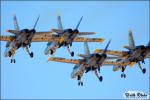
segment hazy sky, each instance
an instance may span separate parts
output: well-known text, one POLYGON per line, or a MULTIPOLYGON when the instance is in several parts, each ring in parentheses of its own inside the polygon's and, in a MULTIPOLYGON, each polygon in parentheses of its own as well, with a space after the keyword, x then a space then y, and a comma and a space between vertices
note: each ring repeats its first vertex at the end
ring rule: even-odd
MULTIPOLYGON (((123 99, 123 93, 129 91, 141 91, 145 93, 149 94, 149 60, 147 59, 145 60, 146 64, 141 65, 148 70, 144 75, 136 64, 133 68, 127 68, 125 72, 126 74, 126 79, 122 79, 120 76, 122 71, 115 72, 111 71, 113 66, 103 66, 101 69, 101 74, 103 77, 103 82, 99 82, 94 73, 90 72, 84 75, 83 79, 84 83, 84 87, 79 87, 76 80, 71 79, 70 75, 74 66, 73 64, 69 64, 54 62, 46 62, 51 55, 45 56, 44 54, 44 50, 46 46, 46 42, 40 43, 32 43, 30 50, 34 52, 34 57, 32 60, 27 53, 21 48, 17 51, 15 57, 16 61, 15 65, 10 63, 10 58, 5 58, 4 56, 5 46, 6 42, 1 42, 1 95, 3 99, 69 99, 102 99, 106 98, 107 99, 111 98, 116 99, 123 99)), ((38 15, 40 14, 40 19, 36 28, 38 32, 39 31, 48 31, 53 28, 57 28, 57 14, 59 13, 61 16, 64 28, 75 28, 76 25, 81 16, 83 16, 83 20, 79 28, 79 31, 93 31, 98 34, 91 36, 86 37, 100 37, 105 39, 104 43, 89 43, 90 51, 93 52, 97 48, 103 49, 107 43, 109 39, 113 39, 108 49, 115 50, 127 50, 123 48, 124 45, 128 45, 128 30, 131 29, 132 30, 136 45, 140 45, 142 44, 147 45, 149 38, 149 2, 143 1, 138 1, 134 2, 130 1, 124 1, 120 2, 116 1, 108 1, 104 2, 96 1, 55 1, 20 1, 22 2, 14 1, 1 1, 1 35, 11 35, 4 30, 10 29, 14 29, 13 20, 13 14, 16 13, 18 19, 19 25, 21 29, 26 28, 32 28, 38 15)), ((80 53, 84 53, 83 43, 73 43, 72 49, 75 53, 75 59, 80 58, 76 54, 80 53)), ((62 47, 63 48, 58 49, 54 56, 59 57, 72 58, 67 51, 67 49, 62 47)))

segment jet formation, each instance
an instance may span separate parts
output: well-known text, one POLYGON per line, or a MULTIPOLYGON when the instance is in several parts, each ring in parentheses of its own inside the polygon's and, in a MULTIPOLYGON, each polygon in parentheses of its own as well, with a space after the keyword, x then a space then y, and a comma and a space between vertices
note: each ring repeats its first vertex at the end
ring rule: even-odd
MULTIPOLYGON (((15 30, 8 30, 6 31, 14 35, 6 36, 0 36, 0 40, 3 41, 7 41, 6 45, 6 49, 4 54, 6 58, 7 57, 11 57, 11 63, 15 63, 16 61, 14 58, 15 52, 21 47, 25 48, 25 49, 32 59, 33 55, 33 52, 30 52, 29 49, 31 47, 31 43, 34 42, 48 42, 47 45, 46 50, 43 52, 47 55, 48 54, 53 54, 56 50, 56 49, 61 47, 64 46, 68 48, 68 50, 71 54, 71 56, 74 56, 74 52, 70 52, 70 46, 72 46, 72 42, 102 42, 105 40, 101 38, 93 38, 77 37, 78 35, 83 36, 81 35, 86 35, 95 34, 95 32, 79 32, 78 29, 79 26, 82 19, 82 17, 74 30, 70 29, 71 28, 63 30, 62 27, 58 29, 52 29, 52 31, 38 32, 37 33, 35 29, 37 24, 37 23, 39 19, 39 15, 32 29, 24 29, 20 30, 17 20, 17 18, 15 14, 13 18, 14 22, 14 26, 15 30), (53 34, 53 32, 55 32, 58 34, 53 34)), ((58 16, 58 21, 60 26, 61 25, 60 21, 60 16, 58 16)), ((59 25, 58 27, 60 27, 59 25)))
POLYGON ((68 59, 60 57, 50 57, 47 61, 52 61, 59 62, 75 64, 73 68, 73 70, 71 74, 71 78, 73 78, 77 79, 78 83, 79 86, 83 86, 83 83, 82 78, 84 74, 85 73, 89 73, 87 72, 93 71, 98 80, 101 82, 103 81, 103 76, 99 74, 101 73, 100 69, 104 66, 113 66, 113 71, 117 71, 120 70, 122 71, 121 78, 126 78, 126 74, 124 72, 127 66, 133 66, 137 63, 139 67, 143 74, 147 73, 146 72, 146 68, 142 68, 141 63, 143 64, 144 63, 145 65, 145 59, 150 58, 150 40, 146 46, 142 45, 135 46, 133 35, 131 29, 129 32, 129 46, 125 46, 123 47, 129 50, 125 51, 120 51, 108 50, 109 45, 111 44, 111 40, 109 40, 105 48, 103 49, 97 49, 92 53, 90 53, 90 48, 89 50, 88 42, 99 42, 101 43, 105 40, 102 38, 90 38, 80 37, 86 35, 90 35, 97 34, 94 32, 81 32, 79 31, 79 27, 83 18, 84 17, 81 17, 77 24, 75 28, 68 28, 64 29, 62 24, 61 17, 60 15, 57 16, 57 20, 58 28, 56 29, 51 29, 51 31, 49 31, 37 32, 36 29, 35 29, 39 20, 40 16, 38 16, 32 29, 20 29, 19 24, 18 24, 16 15, 14 14, 13 18, 14 26, 14 30, 9 29, 6 31, 10 33, 13 35, 5 36, 0 36, 0 41, 6 41, 6 49, 4 53, 5 58, 6 57, 10 57, 11 59, 10 63, 15 63, 16 61, 14 58, 15 53, 19 48, 23 47, 32 59, 34 55, 32 51, 31 53, 29 49, 31 47, 31 43, 34 42, 47 42, 46 49, 45 47, 44 54, 47 55, 53 55, 55 54, 57 49, 62 47, 66 47, 71 57, 75 56, 74 55, 74 51, 71 51, 71 47, 74 42, 83 42, 84 44, 84 54, 79 54, 77 55, 81 58, 79 59, 68 59))

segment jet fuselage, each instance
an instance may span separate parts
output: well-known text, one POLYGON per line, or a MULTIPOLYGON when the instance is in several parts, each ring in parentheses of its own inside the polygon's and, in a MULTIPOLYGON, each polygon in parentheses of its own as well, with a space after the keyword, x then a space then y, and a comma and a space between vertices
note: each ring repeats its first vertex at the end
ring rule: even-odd
POLYGON ((17 34, 15 35, 15 39, 11 42, 7 42, 6 45, 6 49, 4 53, 5 57, 10 57, 11 55, 12 54, 18 49, 22 46, 23 47, 27 46, 28 44, 29 46, 32 40, 33 35, 34 37, 35 31, 34 29, 30 30, 26 29, 24 29, 22 30, 17 34))
POLYGON ((100 67, 103 63, 107 57, 107 55, 105 54, 91 54, 88 58, 82 59, 84 60, 80 62, 82 63, 80 64, 75 65, 71 74, 72 79, 73 78, 77 78, 75 77, 80 76, 81 77, 85 71, 86 72, 87 72, 91 70, 95 70, 99 68, 97 67, 100 67))

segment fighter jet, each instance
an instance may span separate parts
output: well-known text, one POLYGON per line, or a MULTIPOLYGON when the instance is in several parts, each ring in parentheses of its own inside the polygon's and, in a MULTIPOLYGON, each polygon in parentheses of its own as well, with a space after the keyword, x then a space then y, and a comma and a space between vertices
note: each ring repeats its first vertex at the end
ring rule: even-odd
POLYGON ((48 61, 51 61, 62 62, 75 64, 75 65, 71 74, 71 78, 77 78, 79 87, 80 85, 83 86, 83 81, 82 83, 81 79, 84 73, 86 73, 90 71, 94 71, 96 76, 100 82, 103 80, 103 77, 98 75, 98 70, 100 73, 100 67, 101 69, 102 65, 124 65, 128 63, 118 63, 111 61, 106 61, 108 58, 108 60, 111 59, 116 59, 119 57, 107 57, 107 56, 106 52, 108 47, 110 43, 110 41, 109 41, 105 48, 106 49, 102 52, 104 53, 98 54, 100 53, 93 53, 91 54, 89 50, 87 42, 84 42, 85 54, 80 54, 77 56, 84 58, 82 59, 68 59, 56 57, 50 57, 48 61))
POLYGON ((75 29, 70 29, 72 28, 67 29, 63 29, 63 27, 60 15, 57 16, 58 29, 52 29, 51 31, 56 33, 55 36, 58 37, 59 37, 59 41, 51 41, 47 43, 47 46, 45 50, 44 49, 44 54, 46 55, 51 54, 51 55, 56 52, 56 49, 62 47, 62 46, 67 47, 67 51, 69 52, 71 56, 74 56, 74 52, 70 50, 70 46, 71 47, 73 42, 85 42, 83 41, 88 42, 102 42, 105 40, 101 38, 89 38, 79 37, 77 36, 87 35, 91 35, 96 33, 94 32, 79 32, 79 30, 78 29, 80 24, 82 20, 82 16, 78 23, 75 29))
POLYGON ((15 30, 10 30, 10 29, 6 31, 12 34, 14 35, 6 36, 0 36, 0 41, 7 41, 6 45, 6 49, 4 53, 5 57, 11 57, 11 63, 15 63, 17 61, 14 58, 14 57, 16 50, 20 48, 21 47, 25 48, 25 49, 32 59, 33 55, 33 52, 30 52, 29 49, 30 45, 31 47, 31 42, 46 42, 55 40, 51 38, 53 37, 47 37, 44 35, 49 34, 50 34, 50 31, 48 32, 49 31, 45 32, 36 32, 35 28, 36 28, 37 23, 39 19, 39 15, 32 29, 24 29, 20 30, 17 20, 16 14, 15 13, 13 17, 14 25, 15 30))
MULTIPOLYGON (((138 65, 140 69, 143 73, 143 74, 146 73, 146 69, 144 67, 143 69, 140 62, 145 63, 144 59, 146 58, 150 58, 150 40, 149 43, 148 42, 147 46, 142 45, 136 46, 135 45, 134 40, 131 29, 129 32, 129 46, 123 46, 127 49, 129 50, 127 51, 119 51, 107 50, 106 54, 108 54, 120 57, 122 59, 117 59, 116 62, 120 62, 124 63, 125 62, 129 62, 129 64, 122 66, 114 66, 113 70, 116 71, 120 69, 123 73, 121 74, 121 78, 125 78, 127 76, 124 73, 125 70, 127 65, 131 65, 131 67, 136 63, 138 63, 138 65)), ((104 51, 105 50, 99 49, 98 49, 94 51, 96 52, 94 53, 100 53, 104 51)))
POLYGON ((30 29, 26 29, 20 30, 19 27, 17 20, 16 15, 14 15, 14 24, 15 30, 7 30, 7 32, 9 32, 15 35, 7 36, 1 36, 1 41, 7 41, 6 45, 6 49, 4 55, 5 53, 5 57, 12 57, 11 62, 11 63, 14 62, 14 63, 16 62, 14 58, 15 51, 21 47, 24 47, 32 59, 33 55, 33 52, 29 52, 29 47, 31 46, 31 42, 32 38, 36 32, 35 28, 39 19, 39 16, 37 19, 32 29, 28 30, 30 29))

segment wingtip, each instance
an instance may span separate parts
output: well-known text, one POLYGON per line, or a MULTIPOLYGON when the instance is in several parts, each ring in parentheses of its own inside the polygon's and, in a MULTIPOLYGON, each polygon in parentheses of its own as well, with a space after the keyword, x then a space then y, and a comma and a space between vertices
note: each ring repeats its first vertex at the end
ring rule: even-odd
POLYGON ((52 61, 54 59, 50 57, 48 60, 48 61, 52 61))
POLYGON ((99 38, 99 43, 103 43, 105 39, 101 38, 99 38))

